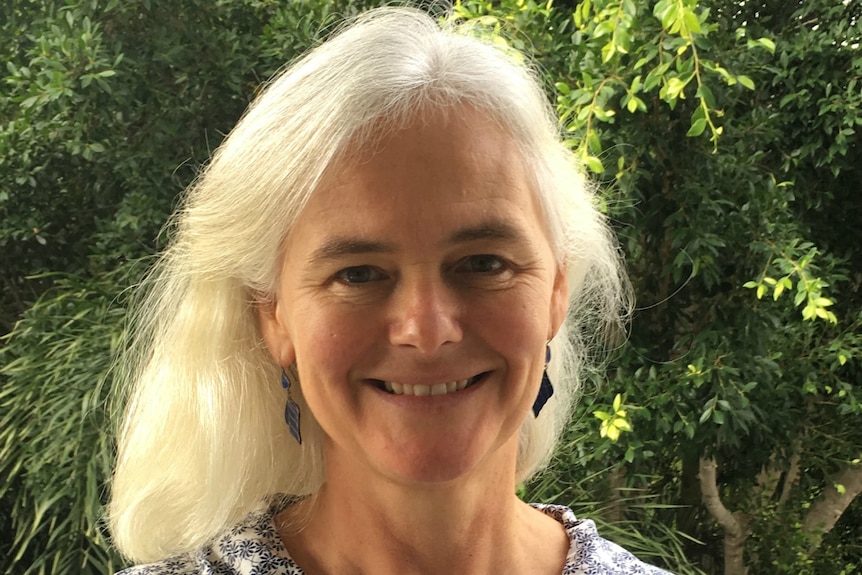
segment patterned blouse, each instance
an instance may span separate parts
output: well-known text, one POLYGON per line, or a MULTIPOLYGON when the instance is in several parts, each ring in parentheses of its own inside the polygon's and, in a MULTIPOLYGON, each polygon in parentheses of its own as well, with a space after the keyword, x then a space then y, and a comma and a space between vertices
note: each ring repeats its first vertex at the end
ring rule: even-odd
MULTIPOLYGON (((267 510, 250 514, 245 520, 220 538, 211 546, 204 548, 193 554, 181 556, 120 571, 117 575, 304 575, 303 570, 293 562, 282 543, 275 526, 274 517, 280 510, 280 506, 272 506, 267 510)), ((562 575, 671 575, 664 570, 645 564, 617 545, 600 537, 592 520, 578 520, 567 506, 532 504, 538 509, 562 523, 570 539, 570 548, 562 575)))

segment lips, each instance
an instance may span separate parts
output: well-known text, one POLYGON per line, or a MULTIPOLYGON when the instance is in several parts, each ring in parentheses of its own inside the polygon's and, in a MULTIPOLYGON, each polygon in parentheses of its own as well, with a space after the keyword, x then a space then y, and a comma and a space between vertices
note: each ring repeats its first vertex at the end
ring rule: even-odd
POLYGON ((429 385, 416 384, 414 385, 396 382, 384 381, 379 382, 379 387, 391 394, 396 395, 431 396, 439 396, 457 392, 467 388, 474 384, 486 374, 483 373, 467 379, 429 385))

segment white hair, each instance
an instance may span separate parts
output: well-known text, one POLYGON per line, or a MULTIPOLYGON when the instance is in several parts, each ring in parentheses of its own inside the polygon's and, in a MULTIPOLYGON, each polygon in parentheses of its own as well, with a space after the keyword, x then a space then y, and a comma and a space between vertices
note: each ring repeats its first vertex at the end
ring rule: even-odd
POLYGON ((280 370, 264 346, 257 322, 257 304, 275 294, 284 239, 327 169, 356 150, 369 150, 381 124, 397 131, 421 110, 441 111, 467 105, 488 116, 513 135, 531 173, 559 262, 566 266, 570 292, 569 312, 563 327, 551 343, 553 359, 549 368, 556 392, 538 418, 527 417, 520 431, 516 482, 524 481, 546 465, 571 410, 581 374, 627 307, 627 293, 616 244, 575 161, 561 142, 554 114, 534 74, 493 44, 459 33, 455 24, 440 26, 426 14, 406 7, 371 10, 279 74, 257 97, 192 187, 172 222, 173 240, 141 287, 143 295, 132 318, 132 341, 122 363, 128 397, 108 513, 114 541, 123 554, 137 561, 150 561, 193 550, 213 539, 277 492, 300 496, 316 493, 323 480, 322 432, 298 391, 294 396, 303 411, 303 442, 300 447, 289 434, 283 416, 285 394, 279 382, 280 370))

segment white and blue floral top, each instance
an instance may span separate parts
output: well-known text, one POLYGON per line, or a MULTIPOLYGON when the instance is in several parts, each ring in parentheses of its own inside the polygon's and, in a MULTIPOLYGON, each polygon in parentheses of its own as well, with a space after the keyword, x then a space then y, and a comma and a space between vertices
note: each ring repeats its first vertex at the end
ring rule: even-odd
MULTIPOLYGON (((304 575, 303 570, 294 563, 283 545, 275 527, 274 518, 281 506, 273 506, 267 510, 250 514, 247 519, 232 529, 213 544, 192 554, 134 567, 121 571, 116 575, 304 575)), ((538 509, 562 523, 570 539, 570 548, 562 575, 671 575, 666 571, 642 562, 619 546, 600 537, 592 520, 578 520, 569 508, 556 505, 532 504, 538 509)))

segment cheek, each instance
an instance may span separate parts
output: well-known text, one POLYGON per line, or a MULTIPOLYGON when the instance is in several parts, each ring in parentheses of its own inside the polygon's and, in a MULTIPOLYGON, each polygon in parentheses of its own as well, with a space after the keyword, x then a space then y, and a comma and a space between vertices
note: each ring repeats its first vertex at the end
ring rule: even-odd
POLYGON ((295 326, 296 335, 297 361, 302 371, 307 373, 310 377, 318 379, 338 375, 343 377, 365 352, 373 339, 368 318, 356 313, 345 313, 336 305, 319 303, 309 307, 315 311, 306 314, 295 326))
POLYGON ((501 296, 479 299, 469 306, 472 311, 470 324, 487 341, 492 342, 494 348, 504 355, 513 359, 520 357, 529 361, 538 356, 543 357, 549 324, 548 306, 539 302, 547 302, 547 293, 532 286, 523 286, 523 288, 501 296))

